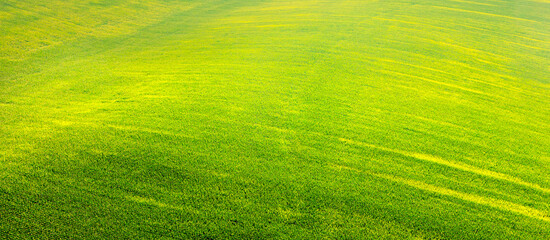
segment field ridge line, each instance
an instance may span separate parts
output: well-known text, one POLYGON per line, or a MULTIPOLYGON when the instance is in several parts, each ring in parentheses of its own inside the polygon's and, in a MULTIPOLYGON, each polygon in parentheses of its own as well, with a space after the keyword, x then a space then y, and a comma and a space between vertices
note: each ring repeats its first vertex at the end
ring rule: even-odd
POLYGON ((550 216, 548 213, 526 206, 499 199, 472 194, 458 191, 443 187, 442 187, 416 180, 403 178, 392 175, 363 170, 351 167, 334 164, 330 166, 337 171, 345 170, 370 175, 416 188, 422 190, 438 194, 452 197, 477 204, 483 205, 519 214, 528 217, 537 219, 546 222, 550 222, 550 216))
POLYGON ((371 144, 366 143, 344 138, 340 138, 340 141, 350 144, 362 146, 379 149, 384 151, 396 153, 409 157, 425 161, 430 162, 464 171, 469 172, 488 177, 501 180, 533 189, 549 194, 550 194, 550 189, 545 188, 538 185, 538 184, 527 182, 521 179, 509 175, 480 168, 463 163, 456 162, 443 159, 439 157, 427 154, 412 152, 401 150, 388 148, 371 144))
POLYGON ((461 192, 446 188, 437 186, 423 182, 410 179, 407 179, 385 174, 373 173, 373 175, 396 182, 398 182, 419 189, 444 195, 453 197, 467 201, 500 209, 517 213, 529 217, 541 220, 546 222, 550 222, 550 218, 547 213, 533 208, 514 203, 499 199, 461 192))
POLYGON ((453 11, 464 12, 468 13, 472 13, 489 16, 497 17, 515 20, 533 22, 537 22, 537 21, 529 19, 521 18, 510 16, 503 15, 490 13, 485 12, 475 11, 457 8, 453 8, 441 6, 432 6, 435 8, 443 9, 453 11))

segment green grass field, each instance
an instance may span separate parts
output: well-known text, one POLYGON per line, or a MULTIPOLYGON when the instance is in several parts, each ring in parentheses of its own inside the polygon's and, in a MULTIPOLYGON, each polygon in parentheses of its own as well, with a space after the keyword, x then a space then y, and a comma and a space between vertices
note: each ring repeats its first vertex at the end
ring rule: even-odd
POLYGON ((295 1, 271 0, 140 1, 134 0, 33 1, 27 0, 1 0, 0 5, 0 239, 536 239, 550 239, 550 0, 315 0, 295 1))

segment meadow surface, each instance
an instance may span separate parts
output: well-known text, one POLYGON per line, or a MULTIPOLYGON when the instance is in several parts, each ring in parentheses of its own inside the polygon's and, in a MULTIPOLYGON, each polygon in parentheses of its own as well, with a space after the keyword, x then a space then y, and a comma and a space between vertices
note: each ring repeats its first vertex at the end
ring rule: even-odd
POLYGON ((550 239, 550 2, 546 0, 312 0, 296 1, 270 0, 141 1, 133 0, 29 1, 4 0, 0 2, 0 238, 21 239, 550 239))

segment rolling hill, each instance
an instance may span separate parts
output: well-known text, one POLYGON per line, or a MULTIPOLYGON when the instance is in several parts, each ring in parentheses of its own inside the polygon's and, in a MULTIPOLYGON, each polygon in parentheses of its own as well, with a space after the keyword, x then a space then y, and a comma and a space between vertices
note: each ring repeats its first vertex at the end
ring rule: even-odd
POLYGON ((550 239, 550 29, 550 2, 545 0, 360 0, 315 0, 293 1, 274 0, 218 1, 136 0, 32 1, 3 0, 0 6, 0 236, 9 239, 550 239))

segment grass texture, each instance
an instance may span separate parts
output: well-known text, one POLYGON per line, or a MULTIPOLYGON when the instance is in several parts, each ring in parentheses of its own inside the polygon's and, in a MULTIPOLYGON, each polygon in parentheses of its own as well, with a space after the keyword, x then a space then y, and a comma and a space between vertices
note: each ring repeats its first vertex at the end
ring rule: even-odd
POLYGON ((279 0, 171 1, 100 0, 64 1, 3 0, 0 4, 0 237, 15 239, 550 239, 550 2, 546 0, 319 0, 287 1, 279 0))

